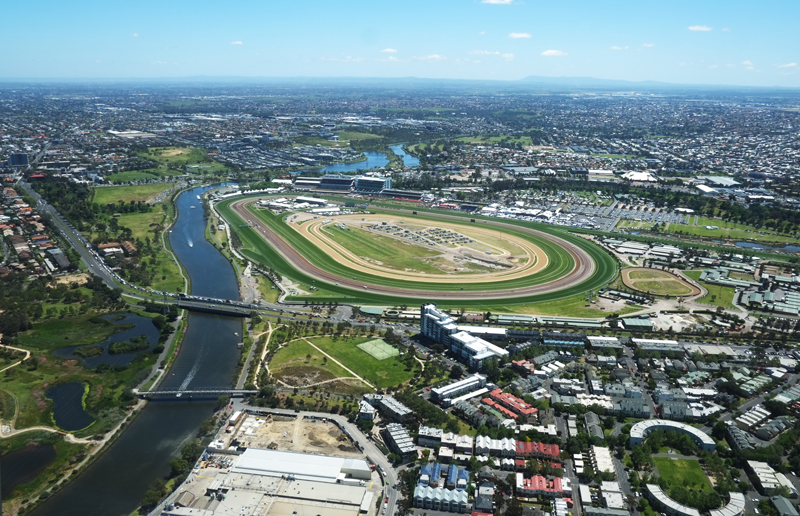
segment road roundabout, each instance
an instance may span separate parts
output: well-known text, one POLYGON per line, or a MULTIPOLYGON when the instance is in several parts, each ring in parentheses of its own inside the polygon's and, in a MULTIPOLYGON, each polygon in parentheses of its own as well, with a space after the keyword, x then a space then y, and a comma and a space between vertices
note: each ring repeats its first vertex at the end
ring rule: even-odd
POLYGON ((330 215, 297 211, 275 213, 255 203, 261 198, 236 197, 218 202, 216 208, 242 242, 241 253, 249 259, 286 277, 330 294, 330 299, 316 292, 314 301, 341 301, 366 304, 413 304, 429 301, 481 307, 554 300, 600 288, 616 275, 616 263, 610 255, 589 241, 552 226, 444 212, 369 206, 369 211, 330 215))

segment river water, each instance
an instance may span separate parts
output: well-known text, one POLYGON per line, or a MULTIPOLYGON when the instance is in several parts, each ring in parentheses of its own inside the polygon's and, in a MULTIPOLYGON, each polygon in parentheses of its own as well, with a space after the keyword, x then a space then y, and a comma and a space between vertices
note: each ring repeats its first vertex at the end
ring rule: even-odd
MULTIPOLYGON (((169 463, 195 434, 201 423, 211 415, 215 403, 211 401, 190 401, 183 398, 164 401, 151 401, 115 441, 88 469, 30 514, 37 516, 99 516, 129 514, 137 507, 149 485, 168 474, 169 463)), ((194 389, 230 386, 238 358, 237 344, 241 340, 235 333, 242 331, 242 319, 189 312, 187 333, 180 353, 160 388, 168 390, 185 388, 194 389)), ((204 237, 203 209, 191 209, 190 205, 199 205, 196 196, 209 189, 203 186, 184 193, 178 198, 178 219, 169 238, 175 253, 189 274, 193 295, 239 300, 238 284, 232 266, 204 237)))

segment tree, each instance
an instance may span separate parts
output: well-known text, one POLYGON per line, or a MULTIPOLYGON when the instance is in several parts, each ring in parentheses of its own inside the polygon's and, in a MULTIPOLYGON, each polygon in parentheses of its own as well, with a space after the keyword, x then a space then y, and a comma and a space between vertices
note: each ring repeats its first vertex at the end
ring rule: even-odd
POLYGON ((459 365, 455 365, 451 368, 450 373, 450 377, 453 378, 460 378, 464 375, 463 368, 459 365))

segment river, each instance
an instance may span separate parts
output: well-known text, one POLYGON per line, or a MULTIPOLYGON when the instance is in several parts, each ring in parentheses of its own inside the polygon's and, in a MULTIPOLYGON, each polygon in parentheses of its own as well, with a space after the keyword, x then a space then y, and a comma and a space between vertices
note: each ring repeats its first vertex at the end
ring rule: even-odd
MULTIPOLYGON (((195 434, 201 423, 211 415, 215 403, 211 401, 187 401, 183 400, 151 401, 102 455, 80 475, 30 514, 37 516, 98 516, 128 514, 137 507, 149 485, 168 474, 169 463, 195 434)), ((242 319, 189 312, 187 333, 179 354, 161 388, 170 390, 184 388, 193 389, 230 386, 237 366, 239 337, 234 334, 242 331, 242 319)), ((206 191, 209 187, 200 187, 181 194, 178 199, 178 218, 170 236, 173 250, 187 271, 191 281, 191 293, 195 295, 239 300, 237 280, 232 266, 204 237, 203 209, 191 209, 190 205, 199 205, 196 196, 206 191)))
MULTIPOLYGON (((383 168, 390 162, 385 153, 379 152, 363 152, 367 160, 351 163, 338 163, 324 167, 317 171, 327 174, 334 174, 352 172, 362 170, 369 170, 375 168, 383 168)), ((399 144, 388 147, 397 155, 401 158, 405 167, 412 167, 419 166, 419 159, 411 155, 404 152, 402 148, 403 144, 399 144)), ((299 175, 309 172, 316 172, 311 170, 302 170, 289 172, 294 175, 299 175)))

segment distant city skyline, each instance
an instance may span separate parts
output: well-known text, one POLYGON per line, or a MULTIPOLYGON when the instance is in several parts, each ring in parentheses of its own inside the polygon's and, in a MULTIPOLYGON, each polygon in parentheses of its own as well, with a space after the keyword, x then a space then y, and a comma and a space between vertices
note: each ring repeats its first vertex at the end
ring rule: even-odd
POLYGON ((667 2, 659 3, 616 0, 600 4, 583 0, 553 3, 524 0, 452 0, 388 2, 351 1, 340 3, 312 0, 285 2, 241 1, 234 4, 188 1, 113 3, 95 1, 63 2, 11 2, 4 8, 6 23, 0 35, 0 79, 25 78, 113 78, 124 79, 206 76, 275 77, 410 77, 448 79, 518 80, 528 76, 575 77, 691 84, 800 87, 800 3, 770 0, 757 5, 741 1, 667 2))

